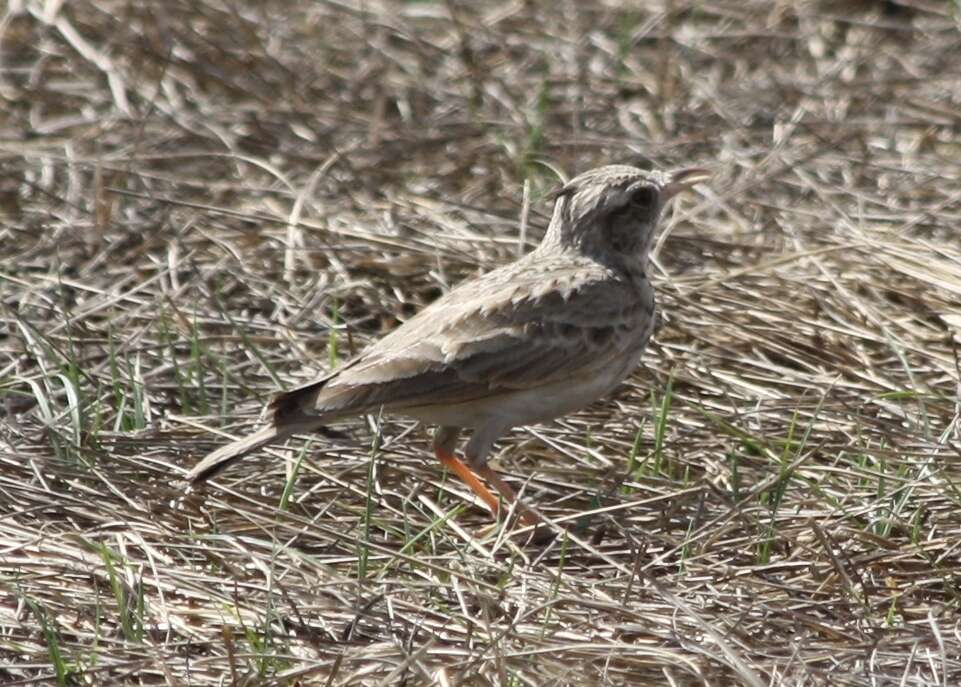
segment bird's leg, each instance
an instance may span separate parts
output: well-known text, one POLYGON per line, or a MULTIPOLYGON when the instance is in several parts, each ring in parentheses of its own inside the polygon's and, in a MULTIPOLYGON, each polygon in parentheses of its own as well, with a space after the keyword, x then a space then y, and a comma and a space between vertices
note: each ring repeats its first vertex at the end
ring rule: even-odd
POLYGON ((487 465, 486 456, 493 442, 485 439, 485 434, 476 433, 468 444, 465 452, 470 464, 465 464, 454 455, 454 450, 460 430, 452 427, 441 427, 435 432, 433 445, 436 458, 450 470, 460 477, 489 508, 496 515, 500 508, 500 501, 478 478, 478 474, 494 487, 507 505, 515 505, 523 525, 534 526, 544 523, 543 519, 518 500, 516 493, 496 472, 487 465))
POLYGON ((544 520, 517 498, 516 492, 487 464, 487 456, 493 446, 494 441, 502 434, 502 430, 489 431, 476 430, 465 448, 464 453, 469 465, 473 472, 484 478, 501 496, 507 504, 514 505, 522 523, 528 526, 536 526, 540 524, 544 524, 544 520))
POLYGON ((493 486, 508 504, 514 504, 519 514, 521 522, 527 526, 536 526, 544 523, 543 518, 526 506, 522 501, 518 499, 516 493, 511 486, 504 481, 496 472, 485 463, 481 466, 474 467, 474 471, 481 476, 489 483, 493 486))
POLYGON ((433 446, 435 455, 442 464, 457 475, 490 509, 495 515, 499 510, 499 501, 478 478, 476 474, 465 464, 454 455, 453 451, 459 432, 458 428, 440 427, 435 433, 433 446))

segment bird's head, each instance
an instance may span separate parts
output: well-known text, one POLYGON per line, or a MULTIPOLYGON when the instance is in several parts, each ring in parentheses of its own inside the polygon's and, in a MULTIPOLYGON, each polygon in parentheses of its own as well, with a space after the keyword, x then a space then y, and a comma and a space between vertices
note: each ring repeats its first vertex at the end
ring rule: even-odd
POLYGON ((625 165, 610 165, 591 170, 577 176, 556 192, 554 213, 544 242, 558 243, 565 248, 571 248, 601 260, 610 260, 646 263, 648 250, 662 209, 673 196, 708 178, 708 173, 705 169, 691 168, 668 172, 642 169, 625 165))

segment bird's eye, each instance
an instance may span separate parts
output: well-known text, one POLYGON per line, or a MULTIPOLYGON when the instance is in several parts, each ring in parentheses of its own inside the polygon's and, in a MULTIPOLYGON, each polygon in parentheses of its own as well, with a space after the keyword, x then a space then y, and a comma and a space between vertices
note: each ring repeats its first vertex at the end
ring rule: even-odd
POLYGON ((648 210, 656 203, 656 194, 655 190, 649 187, 643 187, 635 192, 631 198, 630 204, 637 209, 642 210, 648 210))

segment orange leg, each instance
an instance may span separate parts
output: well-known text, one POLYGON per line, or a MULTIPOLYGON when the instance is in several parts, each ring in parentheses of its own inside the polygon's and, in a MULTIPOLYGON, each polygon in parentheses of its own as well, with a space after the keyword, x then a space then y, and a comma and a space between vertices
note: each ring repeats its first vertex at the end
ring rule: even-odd
POLYGON ((474 491, 477 496, 482 499, 494 514, 498 513, 499 501, 478 478, 469 467, 455 456, 439 446, 434 446, 435 454, 439 461, 455 474, 474 491))
POLYGON ((477 471, 483 478, 493 485, 496 490, 500 493, 507 503, 511 504, 515 504, 515 508, 520 515, 520 519, 523 524, 529 526, 536 526, 544 523, 543 519, 525 505, 522 501, 518 500, 516 493, 509 485, 501 479, 493 469, 485 465, 477 471))
MULTIPOLYGON (((463 462, 443 448, 435 446, 435 454, 439 461, 464 481, 480 499, 496 514, 499 509, 499 501, 480 480, 477 475, 463 462)), ((542 519, 517 500, 516 492, 505 482, 488 466, 484 465, 478 471, 501 495, 508 504, 516 504, 521 520, 525 525, 534 526, 542 523, 542 519)))

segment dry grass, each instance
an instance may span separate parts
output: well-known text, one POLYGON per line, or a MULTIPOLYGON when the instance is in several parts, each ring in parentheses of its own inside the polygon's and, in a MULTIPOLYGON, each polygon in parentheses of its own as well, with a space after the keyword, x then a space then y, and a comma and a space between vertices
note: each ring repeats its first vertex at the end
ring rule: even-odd
POLYGON ((487 2, 81 1, 12 0, 0 24, 0 391, 5 415, 0 431, 0 679, 4 684, 631 685, 952 685, 961 682, 961 519, 958 349, 961 337, 961 37, 957 2, 487 2), (292 442, 300 470, 288 481, 280 452, 260 452, 205 493, 185 497, 177 477, 225 434, 246 432, 268 395, 342 360, 463 277, 506 261, 538 239, 556 175, 635 156, 666 167, 695 162, 717 170, 713 182, 672 212, 657 257, 662 326, 633 381, 615 397, 556 424, 520 430, 501 443, 500 469, 571 536, 544 546, 486 527, 490 517, 427 456, 425 430, 402 421, 359 420, 347 427, 353 442, 292 442), (525 181, 532 207, 526 247, 517 234, 525 181))

